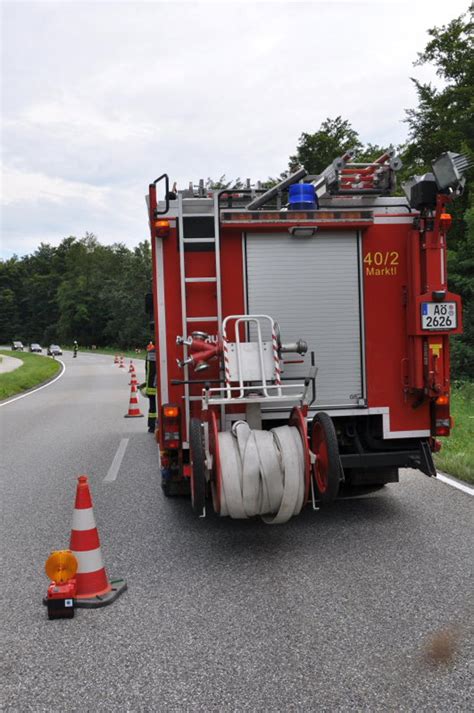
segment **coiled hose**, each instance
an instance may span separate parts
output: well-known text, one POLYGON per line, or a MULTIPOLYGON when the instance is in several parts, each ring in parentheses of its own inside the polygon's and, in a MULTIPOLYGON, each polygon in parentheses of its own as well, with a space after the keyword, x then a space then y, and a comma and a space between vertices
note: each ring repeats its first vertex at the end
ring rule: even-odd
POLYGON ((222 432, 218 433, 222 484, 221 492, 220 515, 240 519, 244 519, 260 515, 267 524, 278 524, 286 522, 301 511, 304 503, 305 484, 304 477, 304 453, 300 434, 297 428, 289 426, 278 427, 269 431, 251 430, 246 422, 238 421, 232 425, 232 432, 222 432))

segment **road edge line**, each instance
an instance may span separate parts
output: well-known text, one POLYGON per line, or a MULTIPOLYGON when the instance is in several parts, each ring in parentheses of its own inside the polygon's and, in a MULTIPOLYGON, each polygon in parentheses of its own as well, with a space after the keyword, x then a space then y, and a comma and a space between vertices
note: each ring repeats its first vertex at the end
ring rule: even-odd
POLYGON ((463 483, 458 480, 443 473, 439 471, 436 472, 436 477, 439 481, 444 483, 459 490, 468 494, 469 495, 474 496, 474 488, 469 486, 468 484, 463 483))
POLYGON ((66 371, 66 367, 63 361, 58 359, 57 361, 62 365, 62 369, 59 374, 46 382, 36 387, 30 389, 24 393, 4 401, 0 402, 0 408, 4 406, 8 405, 16 401, 31 395, 51 385, 61 378, 66 371))

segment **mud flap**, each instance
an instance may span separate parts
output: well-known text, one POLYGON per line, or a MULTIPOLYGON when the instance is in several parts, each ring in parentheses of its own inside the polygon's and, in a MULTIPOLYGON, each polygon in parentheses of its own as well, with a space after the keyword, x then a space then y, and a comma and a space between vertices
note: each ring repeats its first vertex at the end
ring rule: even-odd
POLYGON ((436 477, 436 468, 434 464, 433 458, 430 447, 428 441, 420 441, 420 462, 419 469, 425 474, 430 477, 436 477))

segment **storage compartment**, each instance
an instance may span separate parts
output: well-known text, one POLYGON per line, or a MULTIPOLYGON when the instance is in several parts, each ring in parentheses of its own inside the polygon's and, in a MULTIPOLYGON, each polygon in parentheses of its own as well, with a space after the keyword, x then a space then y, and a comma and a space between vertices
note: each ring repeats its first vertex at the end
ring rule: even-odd
POLYGON ((288 361, 303 361, 303 363, 285 365, 284 378, 306 375, 310 364, 310 352, 315 351, 315 363, 318 368, 316 404, 320 407, 357 406, 364 395, 362 360, 360 263, 359 254, 359 239, 356 231, 319 231, 311 238, 292 237, 287 233, 248 233, 245 238, 247 277, 247 313, 252 314, 268 314, 279 322, 283 340, 289 342, 302 338, 308 342, 308 352, 305 357, 289 357, 288 361))

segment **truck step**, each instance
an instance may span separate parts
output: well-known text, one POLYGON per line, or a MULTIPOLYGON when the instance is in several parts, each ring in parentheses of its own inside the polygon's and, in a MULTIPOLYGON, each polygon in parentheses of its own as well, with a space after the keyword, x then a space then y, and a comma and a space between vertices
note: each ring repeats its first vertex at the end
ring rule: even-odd
POLYGON ((218 321, 218 316, 204 316, 202 317, 187 317, 186 320, 188 322, 214 322, 218 321))
POLYGON ((188 283, 204 283, 208 282, 210 283, 214 283, 218 280, 217 279, 216 277, 193 277, 189 278, 185 278, 185 282, 188 283))

